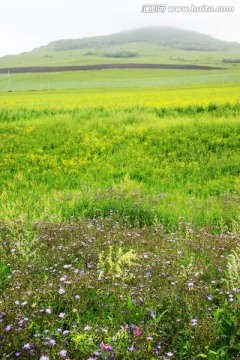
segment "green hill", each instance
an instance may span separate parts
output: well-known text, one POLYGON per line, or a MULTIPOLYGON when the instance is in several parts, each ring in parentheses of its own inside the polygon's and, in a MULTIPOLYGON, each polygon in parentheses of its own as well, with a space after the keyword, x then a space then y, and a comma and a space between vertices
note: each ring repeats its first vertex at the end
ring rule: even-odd
MULTIPOLYGON (((0 58, 0 68, 12 67, 35 66, 68 66, 98 64, 109 63, 123 63, 127 62, 142 63, 166 63, 173 64, 177 62, 187 63, 201 65, 222 66, 224 60, 240 59, 240 44, 216 39, 210 36, 191 31, 165 27, 151 27, 126 31, 115 34, 78 39, 60 40, 52 42, 46 46, 42 46, 31 51, 23 53, 19 55, 11 55, 0 58)), ((225 62, 224 66, 231 63, 225 62)))
POLYGON ((240 48, 240 44, 228 42, 216 39, 208 35, 205 35, 197 32, 167 27, 149 27, 151 28, 133 29, 135 30, 126 31, 106 36, 101 36, 70 40, 61 40, 50 43, 46 48, 57 51, 66 51, 93 47, 102 48, 107 46, 129 44, 127 43, 143 42, 157 44, 161 46, 177 49, 195 51, 223 51, 236 48, 240 48))

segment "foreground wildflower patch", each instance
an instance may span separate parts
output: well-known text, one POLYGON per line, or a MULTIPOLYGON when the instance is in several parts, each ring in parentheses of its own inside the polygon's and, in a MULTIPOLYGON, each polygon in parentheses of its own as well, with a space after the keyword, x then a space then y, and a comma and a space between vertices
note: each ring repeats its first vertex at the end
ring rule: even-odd
POLYGON ((239 282, 235 278, 236 261, 233 269, 233 256, 237 257, 239 244, 239 234, 233 233, 214 235, 206 228, 197 230, 185 223, 179 224, 179 229, 174 233, 166 234, 161 226, 141 228, 132 228, 126 218, 117 218, 113 212, 109 218, 98 218, 58 224, 40 223, 35 224, 30 235, 22 223, 1 224, 1 264, 8 269, 1 286, 0 301, 0 351, 3 358, 11 359, 15 358, 52 359, 175 359, 196 357, 236 359, 239 353, 239 282))

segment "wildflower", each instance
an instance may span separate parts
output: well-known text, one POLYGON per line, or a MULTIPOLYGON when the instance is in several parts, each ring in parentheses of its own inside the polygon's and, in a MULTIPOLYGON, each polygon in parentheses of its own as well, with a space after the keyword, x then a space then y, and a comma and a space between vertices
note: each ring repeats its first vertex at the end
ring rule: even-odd
POLYGON ((51 309, 47 308, 45 311, 46 313, 51 314, 52 310, 51 312, 51 309))
POLYGON ((131 352, 133 352, 135 350, 133 346, 132 346, 127 349, 127 350, 131 352))
POLYGON ((67 335, 71 332, 69 330, 65 330, 61 333, 64 335, 67 335))
POLYGON ((60 318, 64 318, 65 317, 65 313, 60 313, 59 316, 60 318))
POLYGON ((191 324, 192 326, 196 326, 197 324, 197 319, 193 319, 192 321, 191 319, 191 324))
POLYGON ((20 305, 25 306, 29 303, 25 301, 26 302, 24 302, 20 305))
POLYGON ((22 349, 24 350, 31 349, 31 345, 32 344, 28 343, 24 345, 22 349))
POLYGON ((20 352, 16 352, 15 355, 17 357, 18 357, 22 354, 20 352))
POLYGON ((167 355, 167 356, 172 357, 174 354, 172 352, 168 352, 167 355))
POLYGON ((112 346, 111 345, 107 345, 106 347, 105 345, 105 350, 109 352, 113 351, 112 350, 112 346))
POLYGON ((49 344, 50 346, 54 346, 56 343, 57 342, 53 339, 51 339, 50 341, 49 339, 49 344))
POLYGON ((61 350, 59 353, 59 354, 61 357, 65 357, 67 353, 67 351, 65 350, 61 350))
POLYGON ((13 325, 9 325, 5 328, 5 332, 6 330, 7 332, 11 330, 12 326, 13 325))
POLYGON ((110 345, 105 345, 102 341, 100 344, 100 348, 101 350, 105 350, 109 352, 113 351, 112 350, 112 346, 110 345))
POLYGON ((59 294, 64 294, 65 292, 66 291, 62 288, 61 287, 58 291, 59 294))
POLYGON ((212 301, 212 295, 208 295, 207 297, 206 295, 206 299, 210 301, 211 299, 212 301))
POLYGON ((87 331, 91 329, 91 327, 87 325, 88 326, 85 326, 84 330, 87 331))
POLYGON ((141 329, 138 327, 134 329, 134 335, 138 337, 140 337, 142 334, 141 329))
POLYGON ((101 350, 104 350, 105 348, 105 346, 103 342, 101 342, 99 346, 101 350))
POLYGON ((49 357, 42 355, 44 356, 41 356, 39 360, 49 360, 49 357))
POLYGON ((155 320, 156 316, 153 311, 151 311, 150 316, 153 320, 154 318, 155 320))

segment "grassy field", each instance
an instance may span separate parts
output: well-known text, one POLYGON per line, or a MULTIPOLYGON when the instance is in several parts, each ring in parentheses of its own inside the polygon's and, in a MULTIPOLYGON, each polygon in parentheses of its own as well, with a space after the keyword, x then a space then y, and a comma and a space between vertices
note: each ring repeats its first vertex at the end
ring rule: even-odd
POLYGON ((46 73, 10 74, 10 80, 7 74, 0 74, 0 92, 6 92, 10 90, 14 92, 39 90, 48 91, 72 89, 79 90, 98 89, 102 88, 107 89, 119 88, 119 90, 129 88, 147 88, 151 90, 155 88, 177 88, 185 86, 202 86, 215 85, 216 87, 231 86, 235 83, 239 83, 240 79, 240 73, 237 69, 229 70, 199 71, 193 70, 158 70, 146 69, 144 70, 131 69, 127 70, 112 70, 90 71, 80 71, 57 73, 46 73))
MULTIPOLYGON (((237 198, 226 207, 222 204, 238 190, 238 154, 236 149, 239 141, 239 120, 229 111, 227 118, 221 113, 214 119, 207 114, 190 117, 186 114, 175 116, 164 116, 156 110, 132 109, 115 111, 109 110, 90 110, 51 114, 25 121, 12 121, 1 125, 2 140, 1 145, 1 165, 2 171, 1 182, 2 194, 1 201, 2 205, 1 216, 32 218, 36 221, 54 218, 59 221, 83 214, 87 216, 106 215, 112 210, 122 215, 131 215, 142 223, 151 224, 156 219, 167 227, 174 228, 181 216, 187 221, 202 226, 210 223, 214 219, 214 225, 218 226, 222 223, 231 230, 232 222, 236 221, 239 215, 237 198), (65 201, 65 196, 70 197, 69 201, 65 201), (136 191, 135 197, 131 195, 136 191)), ((232 113, 240 110, 238 106, 232 113)))
MULTIPOLYGON (((12 92, 0 94, 0 166, 1 172, 0 195, 0 359, 39 359, 43 360, 68 359, 238 359, 240 355, 240 280, 239 276, 240 194, 239 168, 240 126, 239 83, 221 84, 144 88, 85 88, 75 91, 12 92)), ((102 82, 102 73, 98 71, 95 81, 89 73, 84 73, 86 82, 97 81, 102 82)), ((118 81, 116 72, 108 81, 118 81)), ((135 80, 139 82, 139 73, 133 72, 135 80)))

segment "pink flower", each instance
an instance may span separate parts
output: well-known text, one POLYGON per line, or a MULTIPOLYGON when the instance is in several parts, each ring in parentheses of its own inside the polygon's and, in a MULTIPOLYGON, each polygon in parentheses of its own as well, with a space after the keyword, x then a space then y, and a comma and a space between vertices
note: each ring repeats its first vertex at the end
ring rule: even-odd
POLYGON ((138 327, 137 326, 134 330, 134 335, 138 337, 140 337, 142 334, 141 329, 138 327))

